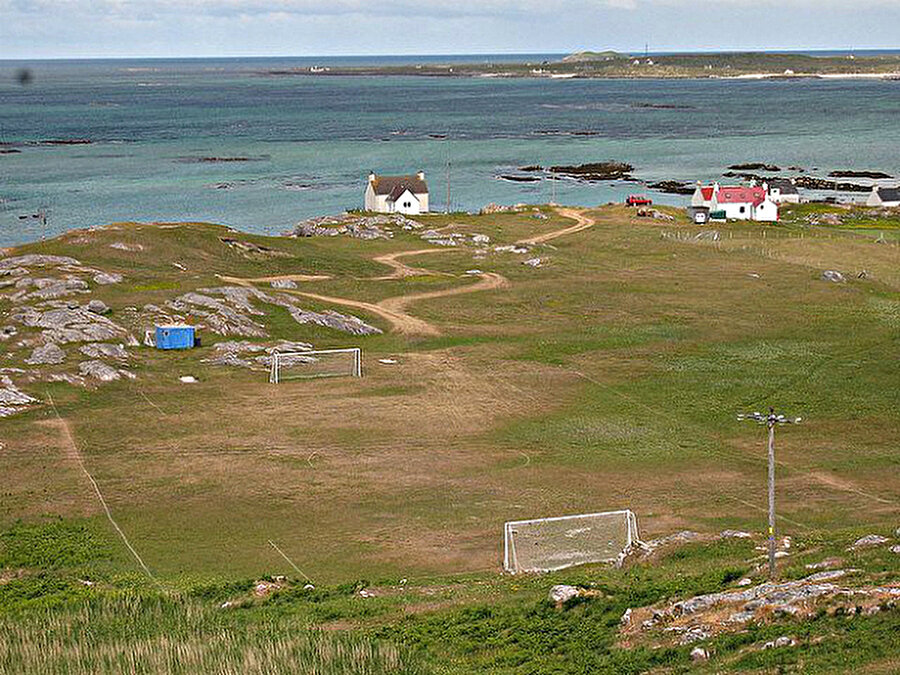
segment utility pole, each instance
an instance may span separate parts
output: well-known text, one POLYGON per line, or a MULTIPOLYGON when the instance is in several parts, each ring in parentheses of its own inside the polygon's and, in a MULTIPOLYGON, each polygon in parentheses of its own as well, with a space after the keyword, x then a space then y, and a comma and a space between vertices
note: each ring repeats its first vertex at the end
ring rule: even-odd
POLYGON ((768 504, 769 508, 768 521, 768 557, 769 575, 773 580, 776 576, 775 541, 775 522, 776 518, 775 505, 775 425, 800 423, 802 418, 788 418, 782 414, 776 414, 774 408, 770 407, 768 416, 757 412, 737 415, 739 420, 749 420, 768 426, 768 504))

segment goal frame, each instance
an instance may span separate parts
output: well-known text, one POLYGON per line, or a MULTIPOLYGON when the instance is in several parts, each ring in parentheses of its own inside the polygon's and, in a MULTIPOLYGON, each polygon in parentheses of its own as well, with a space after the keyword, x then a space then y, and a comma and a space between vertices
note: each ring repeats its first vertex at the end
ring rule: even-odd
POLYGON ((342 373, 324 374, 317 374, 302 376, 295 379, 311 379, 348 376, 352 377, 362 377, 361 348, 355 347, 351 348, 343 348, 320 350, 296 351, 283 352, 273 351, 269 372, 269 383, 274 384, 282 383, 281 372, 281 358, 286 357, 295 357, 337 354, 351 354, 353 358, 352 372, 347 375, 342 373))
POLYGON ((510 574, 533 572, 550 572, 581 564, 611 562, 619 560, 636 546, 644 546, 640 539, 636 514, 628 508, 612 511, 600 512, 514 521, 507 521, 504 525, 504 558, 503 563, 504 571, 510 574), (581 562, 566 564, 543 568, 539 570, 521 570, 518 566, 515 545, 515 528, 519 526, 550 522, 556 522, 568 520, 575 522, 581 519, 595 518, 601 516, 624 516, 627 532, 627 537, 625 546, 620 554, 616 556, 599 557, 581 562))

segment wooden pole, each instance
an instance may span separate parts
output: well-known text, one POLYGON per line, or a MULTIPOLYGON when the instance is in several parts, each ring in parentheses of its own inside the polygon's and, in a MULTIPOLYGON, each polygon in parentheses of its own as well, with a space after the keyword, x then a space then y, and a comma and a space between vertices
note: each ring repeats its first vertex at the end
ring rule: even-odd
POLYGON ((775 554, 776 550, 775 537, 775 448, 774 444, 775 434, 775 416, 774 409, 770 409, 770 417, 768 423, 768 493, 769 515, 769 526, 768 530, 769 540, 768 552, 769 564, 769 572, 770 578, 774 579, 776 575, 776 563, 775 554))

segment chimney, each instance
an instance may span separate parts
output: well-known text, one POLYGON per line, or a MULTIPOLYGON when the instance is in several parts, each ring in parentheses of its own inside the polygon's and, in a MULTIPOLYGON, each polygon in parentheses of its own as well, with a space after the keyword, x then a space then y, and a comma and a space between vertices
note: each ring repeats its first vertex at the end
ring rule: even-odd
POLYGON ((370 171, 368 178, 368 181, 371 183, 375 181, 376 179, 376 175, 374 171, 370 171))
POLYGON ((416 176, 418 180, 423 181, 425 180, 425 172, 421 170, 417 172, 416 176))
POLYGON ((719 181, 716 181, 713 186, 713 193, 716 194, 720 191, 720 186, 718 182, 719 181))

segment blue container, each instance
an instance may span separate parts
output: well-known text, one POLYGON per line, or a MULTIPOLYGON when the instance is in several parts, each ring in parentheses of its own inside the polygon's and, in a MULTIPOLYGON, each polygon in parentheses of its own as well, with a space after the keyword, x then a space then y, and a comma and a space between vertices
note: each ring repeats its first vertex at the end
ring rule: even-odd
POLYGON ((178 349, 192 349, 195 345, 195 330, 193 326, 181 325, 161 325, 156 327, 156 348, 165 350, 178 349))

